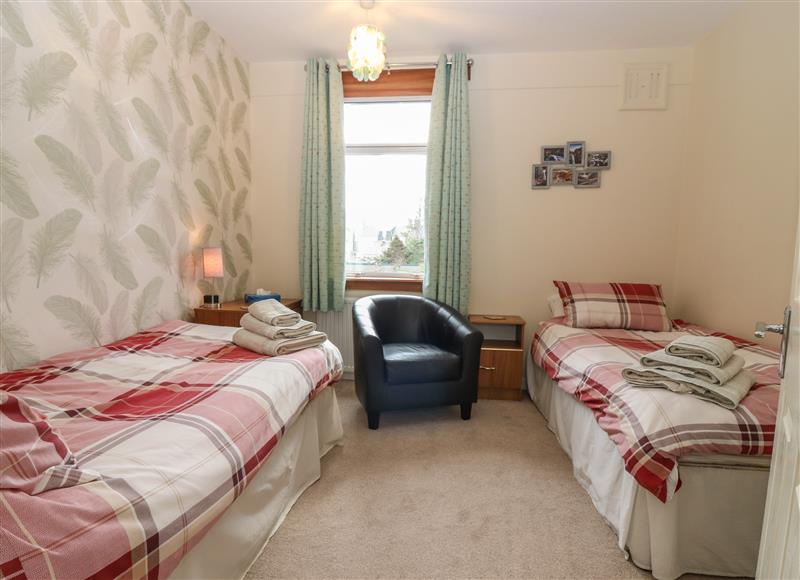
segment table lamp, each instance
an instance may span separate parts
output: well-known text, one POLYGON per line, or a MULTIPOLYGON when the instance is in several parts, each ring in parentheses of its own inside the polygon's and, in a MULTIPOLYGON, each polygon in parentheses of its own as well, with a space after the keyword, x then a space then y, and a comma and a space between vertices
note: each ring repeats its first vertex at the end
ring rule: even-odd
MULTIPOLYGON (((224 274, 223 256, 221 247, 206 247, 202 249, 203 267, 203 274, 204 278, 214 278, 219 279, 223 278, 224 274)), ((204 296, 204 307, 209 308, 220 308, 220 298, 218 294, 208 294, 204 296)))

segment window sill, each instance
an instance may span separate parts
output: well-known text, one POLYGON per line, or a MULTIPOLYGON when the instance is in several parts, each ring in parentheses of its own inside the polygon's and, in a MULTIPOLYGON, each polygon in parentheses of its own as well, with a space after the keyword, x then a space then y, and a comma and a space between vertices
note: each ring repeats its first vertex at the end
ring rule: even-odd
POLYGON ((420 292, 422 291, 422 279, 416 278, 376 277, 352 277, 346 279, 346 290, 366 290, 420 292))

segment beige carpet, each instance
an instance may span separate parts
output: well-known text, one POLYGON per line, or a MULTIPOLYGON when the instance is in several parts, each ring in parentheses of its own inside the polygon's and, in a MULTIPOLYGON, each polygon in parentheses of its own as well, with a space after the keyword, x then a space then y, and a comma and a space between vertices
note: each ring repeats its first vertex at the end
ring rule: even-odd
POLYGON ((370 432, 349 380, 336 386, 345 426, 344 445, 331 451, 323 461, 323 477, 302 496, 248 574, 248 578, 484 578, 515 577, 540 578, 617 578, 650 577, 627 561, 617 547, 615 535, 599 517, 588 496, 572 477, 571 464, 529 399, 519 402, 479 401, 469 422, 460 420, 458 407, 382 414, 380 430, 370 432))

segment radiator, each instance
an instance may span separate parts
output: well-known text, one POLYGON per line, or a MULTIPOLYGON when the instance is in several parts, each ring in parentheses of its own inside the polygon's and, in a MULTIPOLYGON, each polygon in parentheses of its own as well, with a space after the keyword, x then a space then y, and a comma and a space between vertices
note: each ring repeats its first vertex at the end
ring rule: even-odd
POLYGON ((352 320, 352 309, 355 299, 346 297, 343 311, 337 312, 316 312, 308 311, 303 314, 305 318, 317 324, 317 329, 327 334, 329 340, 339 348, 343 358, 345 377, 352 378, 354 367, 352 320))

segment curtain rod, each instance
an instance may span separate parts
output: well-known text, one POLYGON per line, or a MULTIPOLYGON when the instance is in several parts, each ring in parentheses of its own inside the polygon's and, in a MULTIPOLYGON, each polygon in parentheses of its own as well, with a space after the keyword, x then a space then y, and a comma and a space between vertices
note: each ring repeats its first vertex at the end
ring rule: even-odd
MULTIPOLYGON (((402 69, 425 69, 436 68, 438 64, 437 62, 423 62, 421 63, 387 63, 386 70, 390 72, 393 69, 401 70, 402 69)), ((344 65, 339 65, 339 71, 350 71, 351 67, 344 65)), ((472 66, 474 61, 470 57, 467 61, 468 68, 472 66)), ((452 60, 448 60, 446 65, 451 66, 452 64, 452 60)))
MULTIPOLYGON (((386 72, 391 72, 392 69, 401 70, 428 69, 435 68, 439 64, 436 62, 421 62, 419 63, 389 63, 385 66, 386 72)), ((337 67, 340 72, 348 71, 352 70, 348 65, 337 65, 337 67)), ((471 58, 466 61, 469 68, 473 67, 474 60, 471 58)), ((448 59, 447 64, 448 66, 452 65, 452 60, 448 59)), ((330 68, 326 65, 326 72, 330 68)), ((304 65, 304 70, 306 70, 306 65, 304 65)))

